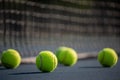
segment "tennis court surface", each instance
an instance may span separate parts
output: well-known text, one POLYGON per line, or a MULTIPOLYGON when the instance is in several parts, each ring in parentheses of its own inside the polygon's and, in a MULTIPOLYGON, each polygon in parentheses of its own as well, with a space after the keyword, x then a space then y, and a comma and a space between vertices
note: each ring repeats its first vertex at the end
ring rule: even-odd
POLYGON ((120 59, 118 62, 116 66, 112 68, 103 68, 98 62, 96 58, 95 59, 81 60, 78 61, 77 64, 72 67, 67 67, 59 64, 57 68, 53 72, 49 73, 44 73, 40 71, 36 68, 35 64, 21 64, 18 68, 13 70, 14 69, 5 69, 4 67, 0 66, 0 80, 120 80, 120 59))

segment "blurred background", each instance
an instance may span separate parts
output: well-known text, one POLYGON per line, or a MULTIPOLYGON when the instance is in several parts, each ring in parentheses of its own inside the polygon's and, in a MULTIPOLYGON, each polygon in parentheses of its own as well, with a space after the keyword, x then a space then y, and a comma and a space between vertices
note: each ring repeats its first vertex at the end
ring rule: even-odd
POLYGON ((105 47, 110 47, 114 49, 119 53, 120 51, 120 1, 118 0, 105 0, 107 1, 101 0, 0 0, 0 55, 3 50, 9 49, 7 48, 12 48, 16 49, 20 51, 22 57, 28 57, 35 56, 42 50, 50 50, 54 52, 58 47, 62 46, 66 46, 74 48, 78 53, 87 52, 97 52, 104 48, 105 47))

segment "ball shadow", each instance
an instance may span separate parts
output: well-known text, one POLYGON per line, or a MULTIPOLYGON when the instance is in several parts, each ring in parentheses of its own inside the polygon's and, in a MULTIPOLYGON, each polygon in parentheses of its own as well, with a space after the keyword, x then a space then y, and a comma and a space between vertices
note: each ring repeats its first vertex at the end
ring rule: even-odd
POLYGON ((81 68, 104 68, 101 66, 80 66, 82 67, 78 67, 81 68))
POLYGON ((46 73, 48 72, 23 72, 19 73, 12 73, 8 75, 19 75, 32 74, 37 74, 46 73))
POLYGON ((0 67, 0 70, 10 70, 4 67, 0 67))

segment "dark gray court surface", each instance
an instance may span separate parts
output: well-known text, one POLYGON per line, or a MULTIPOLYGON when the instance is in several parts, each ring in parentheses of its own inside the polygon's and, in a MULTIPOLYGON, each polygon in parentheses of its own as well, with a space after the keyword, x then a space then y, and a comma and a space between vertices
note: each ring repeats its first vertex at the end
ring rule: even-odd
POLYGON ((3 68, 5 67, 0 66, 0 80, 120 80, 120 59, 118 62, 116 66, 112 68, 105 68, 101 67, 101 66, 97 61, 96 59, 90 59, 88 60, 79 60, 77 64, 75 66, 71 67, 67 67, 60 65, 58 65, 57 69, 54 71, 50 73, 43 73, 36 68, 35 64, 24 64, 20 65, 20 67, 14 70, 8 69, 3 68))

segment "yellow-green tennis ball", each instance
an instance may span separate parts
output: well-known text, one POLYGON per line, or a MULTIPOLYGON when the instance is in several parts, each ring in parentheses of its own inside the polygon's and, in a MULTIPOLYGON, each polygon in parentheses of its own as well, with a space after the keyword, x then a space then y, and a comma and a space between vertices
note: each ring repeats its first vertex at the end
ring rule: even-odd
POLYGON ((98 56, 98 60, 103 67, 111 67, 115 66, 118 60, 118 56, 116 52, 114 52, 116 51, 111 48, 105 48, 99 52, 98 56))
POLYGON ((13 49, 10 49, 3 51, 1 58, 1 62, 2 64, 5 68, 14 69, 18 67, 20 65, 21 61, 21 57, 18 51, 17 51, 13 49))
POLYGON ((37 68, 43 72, 51 72, 55 70, 57 66, 58 63, 57 58, 54 54, 53 52, 49 51, 41 51, 36 58, 36 64, 37 68))
POLYGON ((67 47, 59 47, 56 52, 56 57, 57 55, 58 62, 66 66, 71 66, 75 65, 78 59, 78 57, 76 51, 74 49, 67 47))

